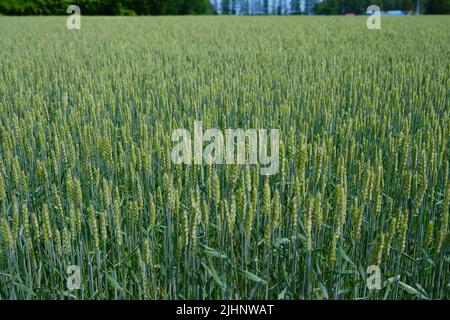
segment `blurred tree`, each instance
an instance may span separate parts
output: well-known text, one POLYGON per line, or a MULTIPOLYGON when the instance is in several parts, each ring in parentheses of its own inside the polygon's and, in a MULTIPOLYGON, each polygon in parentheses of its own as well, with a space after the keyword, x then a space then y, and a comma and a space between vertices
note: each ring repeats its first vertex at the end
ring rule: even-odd
POLYGON ((268 0, 264 0, 263 3, 263 14, 269 14, 269 2, 268 0))
POLYGON ((231 5, 231 9, 230 13, 233 15, 235 15, 237 12, 237 0, 230 0, 231 5))
POLYGON ((250 14, 250 1, 248 0, 241 0, 241 13, 246 15, 250 14))
MULTIPOLYGON (((213 10, 211 3, 207 0, 77 0, 76 4, 81 8, 82 14, 91 15, 131 15, 135 14, 142 15, 164 15, 168 14, 172 15, 183 14, 211 14, 213 10)), ((0 0, 0 12, 13 15, 64 15, 68 6, 75 1, 63 0, 0 0)))

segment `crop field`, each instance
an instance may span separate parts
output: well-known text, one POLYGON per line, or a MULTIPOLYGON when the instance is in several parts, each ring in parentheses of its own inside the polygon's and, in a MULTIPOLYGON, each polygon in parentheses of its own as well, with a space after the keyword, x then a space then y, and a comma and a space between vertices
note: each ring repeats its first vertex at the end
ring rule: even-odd
POLYGON ((0 299, 450 299, 449 163, 450 159, 450 17, 382 17, 382 30, 367 30, 365 17, 82 17, 80 30, 67 30, 65 17, 0 17, 0 299), (279 171, 272 175, 261 175, 259 164, 176 164, 171 160, 172 132, 182 127, 194 133, 194 121, 201 121, 204 128, 276 129, 280 130, 279 171))

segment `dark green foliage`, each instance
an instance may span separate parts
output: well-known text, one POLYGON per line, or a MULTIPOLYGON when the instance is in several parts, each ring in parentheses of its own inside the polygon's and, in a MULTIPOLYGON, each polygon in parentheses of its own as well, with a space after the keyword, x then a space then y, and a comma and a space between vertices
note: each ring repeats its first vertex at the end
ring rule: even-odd
MULTIPOLYGON (((82 13, 86 15, 168 15, 207 14, 211 14, 213 10, 209 0, 109 0, 79 0, 75 2, 81 9, 82 13)), ((66 14, 66 10, 69 5, 74 3, 73 1, 63 0, 25 0, 21 1, 13 0, 0 0, 0 12, 5 14, 14 15, 61 15, 66 14)))
POLYGON ((426 12, 429 14, 446 14, 450 13, 450 0, 429 0, 426 6, 426 12))

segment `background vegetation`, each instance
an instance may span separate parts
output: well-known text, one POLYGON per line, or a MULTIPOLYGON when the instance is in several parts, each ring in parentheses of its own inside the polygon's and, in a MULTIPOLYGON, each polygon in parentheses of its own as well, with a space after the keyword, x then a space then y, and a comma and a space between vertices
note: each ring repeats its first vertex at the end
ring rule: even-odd
POLYGON ((361 14, 366 12, 366 10, 369 5, 378 5, 383 10, 395 10, 416 11, 417 3, 419 3, 420 11, 421 13, 430 14, 446 14, 450 13, 450 0, 419 0, 421 1, 413 0, 327 0, 316 4, 314 12, 317 14, 341 14, 350 13, 361 14))
POLYGON ((63 0, 0 0, 0 12, 17 15, 65 15, 67 7, 72 4, 78 5, 81 9, 83 15, 173 15, 204 14, 209 14, 213 13, 213 7, 208 0, 111 0, 79 0, 75 1, 63 0))

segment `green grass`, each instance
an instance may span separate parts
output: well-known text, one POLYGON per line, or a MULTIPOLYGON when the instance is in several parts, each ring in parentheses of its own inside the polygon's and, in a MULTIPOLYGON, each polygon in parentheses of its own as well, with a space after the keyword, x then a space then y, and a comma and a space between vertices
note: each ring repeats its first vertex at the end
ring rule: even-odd
POLYGON ((450 111, 449 100, 450 17, 382 17, 382 30, 367 30, 365 17, 89 17, 82 17, 81 30, 66 30, 65 17, 0 18, 0 299, 256 299, 450 299, 449 208, 450 111), (279 129, 281 133, 280 172, 268 178, 259 175, 257 166, 175 166, 170 162, 171 132, 178 128, 192 128, 194 120, 203 120, 203 127, 279 129), (82 289, 66 292, 67 266, 77 265, 81 267, 82 289), (381 290, 369 291, 366 286, 367 266, 379 265, 382 273, 381 290))

